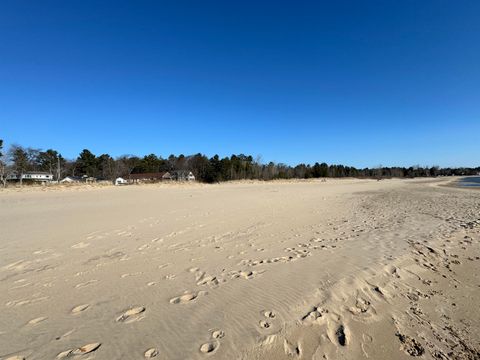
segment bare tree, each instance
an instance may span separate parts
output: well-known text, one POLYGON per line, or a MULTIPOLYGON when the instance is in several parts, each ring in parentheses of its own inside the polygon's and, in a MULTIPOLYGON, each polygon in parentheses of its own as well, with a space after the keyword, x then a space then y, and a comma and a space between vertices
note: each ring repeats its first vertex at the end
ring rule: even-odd
POLYGON ((7 181, 7 164, 8 160, 6 155, 3 152, 3 140, 0 139, 0 181, 1 181, 4 188, 6 187, 7 181))
POLYGON ((9 150, 9 155, 11 159, 14 170, 22 186, 23 182, 23 178, 24 174, 28 169, 29 165, 29 156, 26 150, 22 147, 18 145, 12 145, 9 150))

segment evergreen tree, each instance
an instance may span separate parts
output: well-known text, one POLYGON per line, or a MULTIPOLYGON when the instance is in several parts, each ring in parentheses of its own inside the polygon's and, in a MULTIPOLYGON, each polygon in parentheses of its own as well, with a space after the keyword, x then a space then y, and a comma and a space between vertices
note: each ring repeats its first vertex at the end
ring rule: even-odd
POLYGON ((76 168, 78 172, 82 175, 95 176, 97 173, 97 161, 96 156, 87 149, 84 149, 80 154, 76 161, 76 168))

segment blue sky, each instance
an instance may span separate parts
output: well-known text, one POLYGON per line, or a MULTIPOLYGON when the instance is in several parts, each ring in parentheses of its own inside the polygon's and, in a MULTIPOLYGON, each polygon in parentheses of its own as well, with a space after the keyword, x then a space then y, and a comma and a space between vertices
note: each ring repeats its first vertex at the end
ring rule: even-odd
POLYGON ((7 0, 0 3, 0 137, 8 144, 15 143, 40 148, 53 148, 73 159, 84 148, 113 155, 154 153, 158 155, 203 153, 224 156, 234 153, 261 155, 264 160, 291 164, 325 162, 358 166, 401 165, 479 166, 480 160, 480 1, 474 1, 264 1, 29 1, 7 0))

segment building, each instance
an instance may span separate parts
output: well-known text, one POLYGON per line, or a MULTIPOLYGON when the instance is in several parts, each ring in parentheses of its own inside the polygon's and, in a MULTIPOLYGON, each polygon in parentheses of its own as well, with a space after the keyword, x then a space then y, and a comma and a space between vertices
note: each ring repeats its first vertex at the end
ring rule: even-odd
POLYGON ((127 179, 131 182, 154 182, 167 180, 171 180, 172 178, 170 173, 168 172, 159 172, 155 173, 146 173, 130 174, 127 179))
POLYGON ((115 179, 115 185, 124 185, 128 184, 128 181, 121 177, 119 177, 115 179))
POLYGON ((60 180, 60 183, 77 183, 81 182, 88 183, 93 183, 97 181, 98 180, 94 177, 91 177, 87 175, 82 175, 84 176, 66 176, 64 179, 60 180))
POLYGON ((66 176, 64 179, 60 180, 60 183, 77 183, 82 181, 82 179, 81 177, 73 176, 66 176))
POLYGON ((195 177, 191 171, 185 170, 177 170, 170 173, 173 180, 180 181, 194 181, 195 179, 195 177))
POLYGON ((45 183, 53 181, 53 174, 46 172, 26 172, 22 174, 14 173, 9 174, 6 179, 8 181, 18 181, 22 180, 24 182, 38 182, 45 183))

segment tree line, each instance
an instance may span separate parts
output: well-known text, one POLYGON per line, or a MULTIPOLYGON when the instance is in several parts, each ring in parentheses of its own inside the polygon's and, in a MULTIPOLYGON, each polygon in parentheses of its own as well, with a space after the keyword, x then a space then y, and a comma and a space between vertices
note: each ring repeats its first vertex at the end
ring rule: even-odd
POLYGON ((187 170, 192 171, 197 180, 209 183, 234 180, 253 179, 265 180, 284 179, 301 179, 334 177, 381 178, 397 177, 402 178, 427 177, 458 175, 475 175, 480 173, 480 167, 474 168, 441 168, 437 166, 427 167, 418 166, 404 167, 379 167, 358 169, 350 166, 323 163, 290 165, 271 162, 264 164, 259 157, 255 159, 249 155, 240 154, 221 158, 217 155, 210 158, 200 153, 193 155, 171 155, 167 158, 151 154, 140 157, 133 155, 125 155, 114 158, 108 154, 95 155, 87 149, 83 150, 76 159, 66 159, 57 150, 49 149, 45 150, 29 148, 18 145, 13 145, 7 150, 3 151, 3 141, 0 139, 0 179, 5 187, 7 176, 14 173, 21 175, 30 171, 41 171, 53 174, 56 181, 66 176, 81 176, 85 175, 99 179, 112 181, 118 177, 128 178, 128 174, 165 172, 175 170, 187 170))

